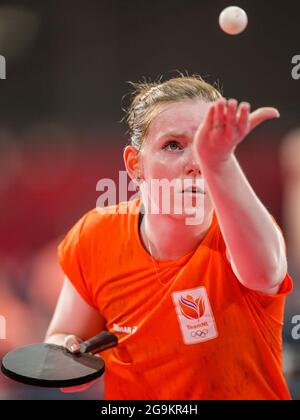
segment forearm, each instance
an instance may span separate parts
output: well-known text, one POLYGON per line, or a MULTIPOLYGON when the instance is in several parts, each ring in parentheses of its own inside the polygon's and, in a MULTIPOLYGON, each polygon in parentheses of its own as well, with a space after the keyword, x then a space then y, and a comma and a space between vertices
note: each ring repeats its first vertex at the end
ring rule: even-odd
POLYGON ((60 333, 59 334, 55 334, 49 335, 45 337, 44 342, 50 344, 54 344, 62 346, 64 346, 65 341, 66 337, 70 334, 66 334, 60 333))
POLYGON ((212 200, 224 239, 232 261, 244 283, 254 288, 269 288, 277 285, 284 273, 286 261, 282 235, 274 223, 271 216, 256 195, 243 172, 234 154, 230 158, 221 164, 216 165, 201 163, 204 178, 212 200))

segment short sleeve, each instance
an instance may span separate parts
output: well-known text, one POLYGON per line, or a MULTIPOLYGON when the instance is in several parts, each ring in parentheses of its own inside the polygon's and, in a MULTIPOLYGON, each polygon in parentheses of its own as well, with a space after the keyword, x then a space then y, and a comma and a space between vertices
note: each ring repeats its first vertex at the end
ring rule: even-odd
MULTIPOLYGON (((231 265, 226 256, 226 245, 220 230, 219 233, 218 240, 218 246, 226 266, 235 279, 244 298, 250 307, 255 308, 256 313, 263 319, 265 316, 278 324, 283 324, 285 299, 288 294, 292 292, 293 288, 293 284, 292 279, 288 272, 286 274, 282 281, 279 289, 276 294, 269 294, 253 290, 246 287, 238 280, 233 271, 231 265)), ((271 215, 274 225, 277 227, 281 234, 283 239, 285 252, 286 254, 286 243, 281 229, 272 215, 271 215)))
POLYGON ((60 264, 65 274, 83 299, 92 307, 96 308, 95 304, 94 304, 87 274, 87 268, 83 265, 84 258, 82 251, 81 237, 87 215, 85 215, 72 227, 58 247, 58 256, 60 264))
POLYGON ((259 313, 267 314, 276 322, 281 324, 283 323, 285 298, 291 292, 293 288, 292 280, 288 272, 281 284, 280 288, 276 294, 268 294, 248 289, 241 284, 240 283, 240 287, 246 300, 250 305, 255 306, 259 313))

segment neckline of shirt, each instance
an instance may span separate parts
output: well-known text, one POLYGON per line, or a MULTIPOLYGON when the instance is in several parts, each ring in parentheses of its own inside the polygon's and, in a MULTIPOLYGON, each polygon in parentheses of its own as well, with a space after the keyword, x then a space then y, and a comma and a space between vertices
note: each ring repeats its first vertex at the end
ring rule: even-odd
MULTIPOLYGON (((140 253, 146 258, 149 263, 153 264, 152 257, 143 246, 139 231, 140 219, 141 210, 142 204, 141 198, 137 198, 134 200, 134 204, 138 210, 138 212, 136 212, 131 216, 133 216, 134 230, 134 234, 135 242, 140 253)), ((211 229, 213 224, 214 218, 206 235, 203 240, 198 247, 187 254, 175 260, 158 260, 154 258, 155 262, 158 267, 177 266, 184 266, 189 259, 198 251, 199 247, 203 246, 211 229)))

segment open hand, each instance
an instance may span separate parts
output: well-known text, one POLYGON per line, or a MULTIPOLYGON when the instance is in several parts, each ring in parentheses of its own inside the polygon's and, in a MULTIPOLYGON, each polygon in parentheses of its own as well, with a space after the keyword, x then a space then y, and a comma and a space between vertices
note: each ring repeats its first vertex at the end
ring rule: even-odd
POLYGON ((199 127, 195 135, 195 140, 194 145, 200 160, 205 163, 216 163, 226 161, 234 151, 237 145, 257 126, 267 120, 281 116, 276 108, 268 107, 260 108, 250 114, 250 104, 246 102, 241 102, 238 107, 238 102, 234 99, 227 100, 221 97, 219 100, 211 104, 204 120, 199 127))

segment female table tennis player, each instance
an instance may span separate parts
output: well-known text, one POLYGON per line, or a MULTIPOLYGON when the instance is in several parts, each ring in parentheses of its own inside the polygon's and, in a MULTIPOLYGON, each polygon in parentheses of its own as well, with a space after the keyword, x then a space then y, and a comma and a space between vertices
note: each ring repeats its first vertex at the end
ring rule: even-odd
POLYGON ((132 200, 87 213, 75 224, 59 247, 59 259, 67 276, 45 341, 64 345, 72 351, 78 351, 78 342, 106 329, 118 335, 119 346, 102 353, 106 363, 105 384, 105 399, 291 399, 282 371, 282 343, 281 336, 285 296, 293 287, 288 273, 284 239, 280 230, 249 184, 235 156, 235 149, 255 127, 267 120, 280 117, 275 108, 260 108, 250 114, 250 104, 224 99, 217 89, 196 76, 181 76, 163 82, 135 84, 135 94, 127 114, 131 140, 124 150, 124 162, 129 176, 140 187, 140 195, 132 200), (179 214, 173 204, 167 214, 161 211, 164 192, 154 193, 148 187, 151 180, 178 180, 169 191, 172 204, 187 196, 191 198, 179 214), (196 210, 195 201, 204 211, 197 223, 187 223, 187 218, 196 210), (200 186, 196 193, 186 191, 184 185, 200 186), (154 211, 149 211, 149 203, 153 204, 154 211))

